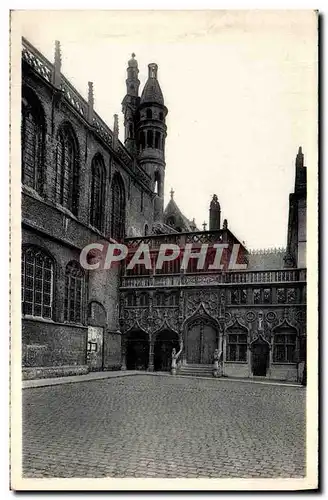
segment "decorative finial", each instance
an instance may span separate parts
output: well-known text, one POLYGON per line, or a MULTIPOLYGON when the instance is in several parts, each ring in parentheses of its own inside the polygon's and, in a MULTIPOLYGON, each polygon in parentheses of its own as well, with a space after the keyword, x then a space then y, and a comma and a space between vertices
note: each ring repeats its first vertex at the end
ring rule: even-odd
POLYGON ((93 121, 93 115, 94 101, 93 84, 94 83, 89 81, 88 84, 88 120, 91 124, 93 121))
POLYGON ((61 56, 60 41, 56 40, 55 43, 55 49, 54 62, 52 74, 52 81, 55 87, 60 88, 61 82, 61 56))
POLYGON ((210 209, 215 209, 220 210, 220 205, 218 201, 218 198, 216 194, 214 194, 211 201, 210 205, 210 209))
POLYGON ((58 65, 60 70, 61 64, 61 53, 60 42, 61 41, 57 40, 55 42, 55 57, 54 62, 57 67, 58 65))
POLYGON ((88 99, 89 105, 91 102, 93 106, 94 103, 94 99, 93 88, 93 82, 89 81, 88 84, 88 99))
POLYGON ((302 147, 300 146, 298 150, 298 153, 296 157, 296 167, 303 167, 304 165, 304 155, 302 151, 302 147))
POLYGON ((113 128, 114 140, 114 148, 116 145, 118 140, 119 134, 119 128, 118 115, 116 114, 114 114, 114 124, 113 128))
POLYGON ((173 188, 171 188, 170 194, 172 201, 174 197, 174 192, 173 188))
POLYGON ((134 52, 131 54, 131 58, 128 62, 129 69, 130 68, 135 68, 137 71, 138 73, 138 63, 136 59, 135 60, 136 54, 134 52))
POLYGON ((228 223, 227 219, 224 219, 223 224, 223 228, 224 230, 228 229, 228 223))
POLYGON ((206 224, 205 220, 202 225, 203 226, 203 230, 206 231, 207 222, 206 224))
POLYGON ((155 78, 156 80, 157 76, 158 66, 156 63, 150 63, 149 65, 148 63, 149 74, 149 78, 155 78))

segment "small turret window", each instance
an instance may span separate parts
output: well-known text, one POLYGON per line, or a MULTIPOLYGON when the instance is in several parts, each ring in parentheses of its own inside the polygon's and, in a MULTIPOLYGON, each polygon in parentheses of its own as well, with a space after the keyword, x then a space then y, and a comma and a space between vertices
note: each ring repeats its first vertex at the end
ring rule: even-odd
POLYGON ((156 132, 155 135, 155 147, 156 149, 160 149, 160 132, 156 132))
POLYGON ((145 147, 145 134, 142 130, 142 132, 140 132, 140 148, 142 151, 145 147))
POLYGON ((147 147, 148 147, 152 148, 153 146, 153 132, 152 130, 148 130, 147 133, 147 147))
POLYGON ((147 119, 152 119, 152 111, 151 109, 147 109, 146 114, 147 119))
POLYGON ((159 195, 161 191, 161 180, 160 175, 157 171, 155 174, 154 181, 154 193, 159 195))
POLYGON ((161 122, 164 118, 163 112, 160 112, 159 115, 159 120, 161 120, 161 122))

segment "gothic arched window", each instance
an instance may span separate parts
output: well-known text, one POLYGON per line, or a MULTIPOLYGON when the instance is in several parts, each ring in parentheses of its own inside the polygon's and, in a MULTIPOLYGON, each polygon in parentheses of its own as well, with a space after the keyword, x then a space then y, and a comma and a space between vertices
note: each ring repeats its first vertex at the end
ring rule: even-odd
POLYGON ((152 111, 151 109, 147 109, 146 111, 146 115, 147 119, 152 119, 152 111))
POLYGON ((28 247, 22 251, 22 308, 23 314, 46 318, 52 318, 53 298, 54 274, 54 264, 53 259, 48 256, 43 250, 36 247, 28 247))
POLYGON ((83 269, 77 261, 72 261, 67 264, 65 274, 65 293, 64 316, 65 321, 76 323, 84 323, 83 319, 85 287, 85 274, 83 269))
POLYGON ((95 227, 101 231, 103 230, 104 206, 105 175, 105 168, 103 160, 101 156, 97 154, 94 158, 92 162, 92 171, 91 194, 90 221, 90 224, 95 227))
POLYGON ((125 191, 123 181, 119 174, 115 174, 112 182, 111 195, 112 200, 111 207, 111 237, 117 240, 122 240, 125 235, 125 191))
POLYGON ((145 224, 144 229, 144 236, 147 236, 149 231, 148 224, 145 224))
POLYGON ((60 128, 57 138, 56 165, 56 183, 55 200, 61 205, 69 209, 72 213, 77 214, 78 200, 78 153, 77 142, 70 126, 66 124, 60 128))
POLYGON ((22 167, 22 183, 34 189, 42 195, 44 177, 43 171, 44 151, 45 125, 44 112, 39 101, 32 91, 23 87, 22 96, 21 139, 22 167))

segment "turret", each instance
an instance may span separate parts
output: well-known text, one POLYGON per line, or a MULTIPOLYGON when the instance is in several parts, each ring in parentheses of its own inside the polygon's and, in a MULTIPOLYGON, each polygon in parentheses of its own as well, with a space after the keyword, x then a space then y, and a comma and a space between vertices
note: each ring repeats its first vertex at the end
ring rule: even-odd
POLYGON ((136 123, 138 158, 138 163, 147 173, 152 178, 153 184, 153 189, 156 196, 154 198, 154 221, 162 221, 163 215, 164 193, 165 159, 165 147, 166 127, 165 120, 167 113, 167 109, 164 104, 164 98, 157 78, 158 66, 154 63, 148 64, 148 79, 145 85, 140 99, 140 103, 136 113, 136 123))
POLYGON ((219 230, 220 228, 220 222, 221 210, 217 195, 215 194, 214 194, 210 204, 209 215, 209 229, 210 231, 215 230, 219 230))
POLYGON ((131 58, 128 62, 126 85, 126 95, 122 102, 122 111, 124 115, 124 142, 127 149, 134 155, 137 153, 136 141, 136 111, 139 105, 140 97, 138 96, 140 83, 138 76, 139 70, 137 61, 133 52, 131 58))

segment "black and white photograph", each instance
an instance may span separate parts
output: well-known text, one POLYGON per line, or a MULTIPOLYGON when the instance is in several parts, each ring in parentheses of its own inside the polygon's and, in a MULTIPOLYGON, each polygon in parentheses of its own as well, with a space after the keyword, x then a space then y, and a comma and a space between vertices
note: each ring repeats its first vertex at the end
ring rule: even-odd
POLYGON ((11 230, 12 236, 11 333, 11 488, 15 490, 304 490, 318 487, 318 300, 316 287, 318 267, 318 11, 312 10, 17 10, 11 12, 11 230))

